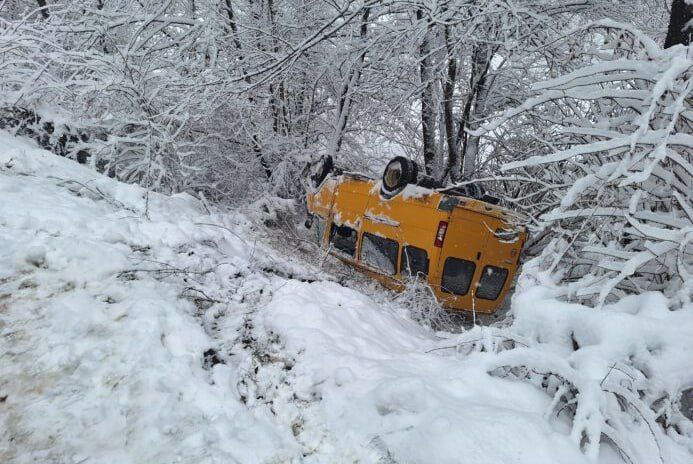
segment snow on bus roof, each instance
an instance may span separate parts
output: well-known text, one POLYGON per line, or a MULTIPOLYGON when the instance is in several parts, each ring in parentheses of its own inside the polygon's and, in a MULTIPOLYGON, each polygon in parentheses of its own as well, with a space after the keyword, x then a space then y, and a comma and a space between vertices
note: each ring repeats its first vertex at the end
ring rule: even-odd
POLYGON ((420 198, 431 195, 437 192, 433 190, 425 187, 423 187, 413 184, 409 184, 405 186, 402 192, 403 199, 420 198))

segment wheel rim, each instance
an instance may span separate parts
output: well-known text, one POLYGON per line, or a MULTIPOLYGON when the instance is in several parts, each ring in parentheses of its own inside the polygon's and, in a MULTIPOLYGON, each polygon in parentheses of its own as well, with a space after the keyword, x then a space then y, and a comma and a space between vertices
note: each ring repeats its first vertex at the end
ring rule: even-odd
POLYGON ((402 175, 402 168, 401 163, 398 161, 392 163, 388 166, 385 174, 383 179, 384 183, 387 188, 392 189, 396 187, 399 183, 401 179, 402 175))

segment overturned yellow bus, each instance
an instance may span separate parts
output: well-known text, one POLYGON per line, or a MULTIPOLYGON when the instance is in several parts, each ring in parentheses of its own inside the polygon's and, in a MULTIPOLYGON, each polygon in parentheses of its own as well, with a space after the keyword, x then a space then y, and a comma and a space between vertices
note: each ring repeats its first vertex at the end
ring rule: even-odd
POLYGON ((428 188, 425 176, 418 175, 416 164, 404 157, 396 157, 387 166, 380 181, 353 173, 339 173, 333 169, 331 159, 322 159, 313 170, 307 194, 308 226, 314 225, 318 240, 336 256, 376 279, 389 288, 399 291, 403 289, 405 279, 415 276, 426 280, 443 306, 450 309, 492 314, 500 307, 507 293, 519 264, 519 258, 527 235, 518 215, 495 204, 497 200, 476 190, 428 188))

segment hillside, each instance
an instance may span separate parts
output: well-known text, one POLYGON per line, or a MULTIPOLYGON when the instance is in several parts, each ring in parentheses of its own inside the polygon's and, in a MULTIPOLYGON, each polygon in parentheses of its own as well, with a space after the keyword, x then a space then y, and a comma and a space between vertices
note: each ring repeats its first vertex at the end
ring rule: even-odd
POLYGON ((693 306, 670 312, 663 297, 653 293, 627 299, 600 312, 552 299, 551 285, 527 266, 513 303, 514 323, 509 327, 475 327, 457 333, 431 330, 383 290, 349 288, 330 272, 273 247, 257 211, 209 211, 202 202, 186 194, 166 196, 121 183, 35 147, 32 142, 0 132, 0 461, 16 463, 231 462, 421 462, 550 463, 622 462, 618 449, 636 462, 690 463, 693 427, 676 409, 676 397, 658 403, 669 412, 659 418, 648 406, 655 396, 674 392, 693 381, 687 346, 693 338, 693 306), (609 391, 619 391, 640 414, 621 413, 609 391), (617 442, 580 450, 580 446, 604 432, 617 442))

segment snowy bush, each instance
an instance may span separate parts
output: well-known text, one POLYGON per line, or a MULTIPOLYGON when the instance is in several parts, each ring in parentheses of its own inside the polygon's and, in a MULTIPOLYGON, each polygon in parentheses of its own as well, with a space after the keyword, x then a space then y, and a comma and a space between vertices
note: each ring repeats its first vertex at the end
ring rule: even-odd
POLYGON ((672 298, 675 308, 689 301, 693 290, 693 197, 693 113, 691 107, 693 56, 690 47, 678 46, 663 50, 652 40, 629 26, 609 21, 600 21, 584 28, 572 39, 584 43, 582 52, 590 64, 567 74, 535 85, 535 96, 483 128, 486 133, 494 133, 504 123, 531 126, 536 130, 536 154, 507 163, 502 168, 512 180, 525 185, 514 201, 533 216, 535 233, 552 240, 544 250, 544 265, 566 284, 564 297, 600 304, 631 294, 659 291, 672 298))
POLYGON ((670 311, 671 301, 658 292, 629 296, 614 304, 607 304, 599 312, 582 305, 557 301, 562 291, 541 268, 541 260, 537 259, 527 265, 513 303, 514 324, 508 328, 476 327, 460 336, 455 346, 458 353, 482 359, 491 375, 527 381, 548 393, 553 398, 544 416, 552 422, 568 417, 571 422, 571 439, 594 461, 600 454, 600 445, 605 442, 614 447, 625 461, 630 463, 685 462, 685 454, 671 447, 672 440, 693 451, 693 426, 683 413, 681 394, 693 385, 686 345, 692 336, 693 306, 689 303, 677 311, 670 311))
POLYGON ((423 325, 438 330, 452 330, 455 326, 452 315, 444 309, 440 301, 438 301, 430 286, 421 278, 411 277, 405 281, 405 286, 404 290, 395 296, 394 301, 408 309, 412 318, 423 325))
MULTIPOLYGON (((259 31, 269 19, 252 4, 244 5, 242 14, 229 2, 154 1, 141 3, 121 0, 112 2, 66 2, 51 4, 41 10, 28 5, 0 3, 0 106, 15 106, 32 111, 45 108, 62 112, 61 119, 97 135, 84 144, 92 165, 119 179, 162 192, 203 191, 208 198, 216 200, 239 198, 262 191, 269 185, 274 193, 296 197, 296 175, 302 168, 306 145, 301 137, 290 134, 292 129, 277 125, 277 117, 267 117, 267 104, 275 113, 280 102, 269 105, 278 90, 270 84, 259 85, 249 93, 243 93, 254 81, 242 79, 248 69, 237 63, 253 64, 258 46, 264 53, 277 33, 273 29, 258 43, 253 42, 255 32, 238 32, 237 21, 245 21, 259 31)), ((299 117, 293 117, 297 124, 303 124, 299 117)))
POLYGON ((530 216, 534 245, 542 253, 525 265, 513 303, 513 325, 506 329, 477 328, 461 336, 456 348, 470 355, 480 353, 492 375, 527 380, 548 393, 553 399, 546 416, 550 421, 565 416, 571 419, 571 437, 593 461, 600 455, 600 443, 609 442, 627 463, 685 462, 687 457, 667 446, 670 439, 692 450, 693 429, 682 413, 681 396, 693 386, 686 346, 693 335, 690 331, 693 289, 693 127, 692 96, 693 52, 683 45, 662 50, 653 40, 628 25, 606 20, 589 24, 555 44, 554 57, 562 50, 573 68, 570 72, 533 85, 534 96, 486 125, 477 134, 499 142, 498 158, 505 161, 495 182, 508 186, 509 200, 530 216))
MULTIPOLYGON (((298 198, 302 192, 297 178, 307 160, 329 152, 344 167, 376 175, 386 158, 403 154, 421 161, 442 180, 493 170, 484 153, 490 145, 465 130, 478 127, 481 119, 526 97, 528 83, 544 74, 544 48, 558 39, 562 29, 575 22, 608 15, 642 22, 640 12, 648 11, 648 27, 657 30, 665 9, 646 0, 636 2, 525 0, 510 3, 500 0, 433 2, 424 1, 298 2, 291 0, 196 0, 19 2, 11 0, 0 3, 0 104, 35 110, 46 107, 62 112, 69 124, 88 128, 102 136, 90 139, 91 162, 119 178, 161 191, 203 192, 209 199, 231 201, 269 191, 278 196, 298 198)), ((572 63, 559 62, 559 69, 570 67, 572 63)))

